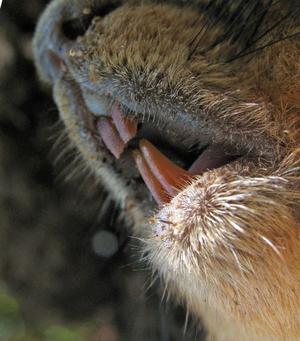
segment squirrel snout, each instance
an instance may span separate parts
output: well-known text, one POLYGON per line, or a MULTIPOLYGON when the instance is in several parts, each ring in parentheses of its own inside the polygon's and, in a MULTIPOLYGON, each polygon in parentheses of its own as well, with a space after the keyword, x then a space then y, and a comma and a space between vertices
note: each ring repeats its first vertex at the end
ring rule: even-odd
POLYGON ((91 23, 94 17, 104 17, 121 5, 121 1, 110 1, 106 0, 93 3, 83 0, 74 1, 64 0, 57 0, 50 3, 38 22, 33 42, 33 50, 35 57, 36 64, 39 74, 44 81, 51 83, 58 78, 64 68, 64 60, 66 53, 75 43, 77 38, 85 34, 91 23))

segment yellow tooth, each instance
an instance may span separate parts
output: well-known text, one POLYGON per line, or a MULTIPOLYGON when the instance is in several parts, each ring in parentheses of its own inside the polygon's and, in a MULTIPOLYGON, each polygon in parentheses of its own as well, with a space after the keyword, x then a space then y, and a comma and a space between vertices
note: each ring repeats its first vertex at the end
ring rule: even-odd
POLYGON ((113 124, 110 119, 106 118, 102 117, 104 118, 100 118, 97 122, 97 129, 104 143, 111 153, 118 159, 124 150, 125 149, 125 145, 124 141, 120 138, 120 136, 118 132, 113 124))
POLYGON ((161 205, 170 201, 170 197, 166 192, 152 172, 143 156, 141 152, 137 150, 133 151, 133 156, 137 167, 146 185, 150 191, 152 195, 158 204, 161 205))
POLYGON ((214 145, 206 148, 199 156, 194 162, 191 166, 188 171, 192 174, 195 175, 200 175, 204 173, 205 171, 217 168, 224 165, 233 159, 233 155, 227 154, 226 153, 226 152, 222 146, 218 145, 214 145))
POLYGON ((177 194, 177 192, 188 184, 193 177, 191 174, 175 164, 164 155, 146 139, 142 139, 139 144, 141 152, 151 171, 158 181, 168 194, 172 197, 177 194))
POLYGON ((120 136, 125 143, 129 142, 136 134, 137 132, 137 122, 128 118, 124 116, 121 110, 120 105, 116 102, 115 102, 112 109, 111 114, 114 123, 120 135, 120 136))

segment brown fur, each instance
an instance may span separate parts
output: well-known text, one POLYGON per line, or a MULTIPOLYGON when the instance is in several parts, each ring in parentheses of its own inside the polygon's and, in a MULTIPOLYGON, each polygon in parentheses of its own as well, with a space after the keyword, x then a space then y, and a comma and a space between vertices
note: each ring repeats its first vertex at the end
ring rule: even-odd
MULTIPOLYGON (((125 4, 112 13, 94 22, 87 33, 72 46, 68 53, 67 74, 54 81, 54 96, 71 138, 81 151, 89 164, 120 203, 135 234, 144 237, 147 259, 164 280, 167 289, 172 295, 185 302, 189 310, 204 321, 212 336, 219 340, 300 340, 300 246, 299 231, 300 181, 299 164, 300 130, 300 48, 299 37, 283 40, 253 55, 226 62, 239 43, 224 42, 206 52, 199 52, 188 58, 190 42, 206 19, 205 14, 189 8, 180 9, 173 5, 140 4, 136 5, 125 4), (134 186, 130 187, 114 172, 115 162, 105 150, 95 150, 88 131, 76 118, 84 108, 78 85, 87 84, 101 92, 108 93, 123 103, 133 103, 137 111, 161 114, 162 110, 167 118, 174 119, 179 111, 200 122, 208 143, 227 145, 244 152, 244 158, 219 169, 207 172, 188 185, 168 204, 159 210, 148 225, 143 213, 144 207, 136 198, 134 186)), ((38 27, 35 42, 36 63, 47 79, 41 60, 43 55, 40 40, 48 36, 41 28, 54 22, 48 18, 64 1, 53 1, 51 10, 43 17, 38 27)), ((273 30, 260 41, 259 46, 284 33, 288 35, 299 31, 299 20, 293 17, 288 23, 273 30)), ((202 42, 209 46, 225 27, 220 23, 210 28, 202 42)), ((283 7, 270 9, 268 22, 272 23, 278 12, 287 10, 283 7)), ((76 11, 89 6, 88 2, 73 2, 76 11)))

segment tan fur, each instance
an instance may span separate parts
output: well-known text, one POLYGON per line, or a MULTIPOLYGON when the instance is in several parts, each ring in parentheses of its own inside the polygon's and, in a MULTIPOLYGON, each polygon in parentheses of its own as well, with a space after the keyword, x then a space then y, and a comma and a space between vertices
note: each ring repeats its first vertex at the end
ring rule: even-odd
MULTIPOLYGON (((250 61, 242 57, 226 64, 222 58, 236 47, 225 42, 209 52, 196 54, 187 61, 188 44, 198 31, 194 21, 205 22, 205 15, 188 8, 183 10, 171 5, 146 5, 131 6, 126 4, 102 19, 94 22, 88 33, 75 44, 69 52, 68 74, 55 82, 55 98, 70 135, 89 163, 124 208, 135 234, 145 238, 145 248, 148 260, 164 280, 167 288, 176 298, 184 302, 193 314, 203 320, 213 338, 219 340, 300 340, 300 237, 299 233, 300 181, 299 163, 300 139, 300 50, 299 37, 277 43, 257 54, 250 61), (142 212, 144 208, 135 197, 134 188, 127 188, 113 171, 114 161, 104 150, 94 150, 87 131, 76 120, 76 112, 84 108, 77 96, 79 81, 85 82, 105 93, 111 93, 119 101, 133 104, 137 110, 155 112, 163 110, 171 117, 181 110, 203 122, 203 127, 211 132, 207 142, 233 145, 246 153, 244 158, 220 169, 207 172, 183 189, 173 200, 158 211, 148 226, 142 212), (102 160, 104 154, 111 164, 102 160)), ((212 28, 205 43, 209 45, 224 28, 221 24, 212 28)), ((299 25, 295 23, 283 27, 288 35, 300 30, 299 25)), ((39 45, 36 41, 37 61, 39 57, 39 45)), ((281 33, 275 30, 270 34, 275 37, 281 33)))

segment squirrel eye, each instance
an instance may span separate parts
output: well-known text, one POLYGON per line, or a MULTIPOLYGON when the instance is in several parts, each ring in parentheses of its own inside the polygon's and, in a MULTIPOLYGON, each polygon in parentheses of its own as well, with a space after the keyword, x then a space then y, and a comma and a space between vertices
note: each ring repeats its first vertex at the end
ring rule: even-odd
POLYGON ((64 21, 61 28, 63 34, 67 39, 71 40, 75 40, 76 38, 85 34, 94 18, 97 17, 103 18, 104 17, 119 7, 122 4, 118 2, 109 2, 97 7, 93 7, 89 8, 89 7, 84 8, 82 12, 82 16, 64 21))

